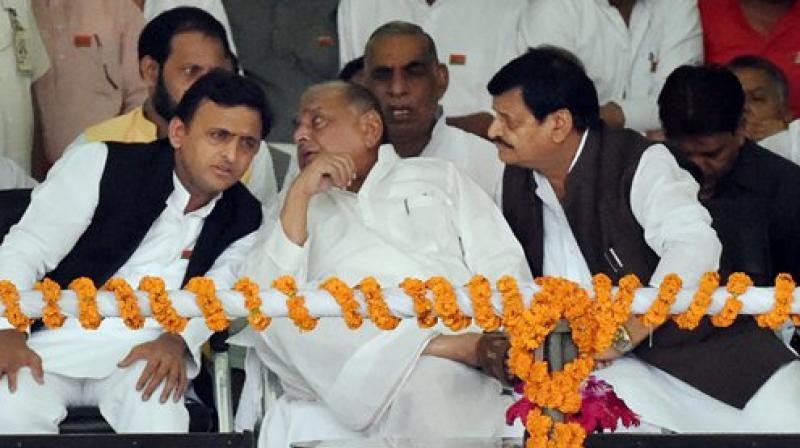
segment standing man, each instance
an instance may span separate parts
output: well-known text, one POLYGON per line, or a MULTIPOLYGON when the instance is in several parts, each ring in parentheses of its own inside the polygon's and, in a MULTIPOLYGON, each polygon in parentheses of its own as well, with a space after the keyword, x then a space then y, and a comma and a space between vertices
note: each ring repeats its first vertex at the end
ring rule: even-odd
POLYGON ((141 12, 131 1, 103 0, 76 1, 52 0, 35 0, 32 6, 53 68, 34 84, 34 93, 40 116, 44 160, 38 174, 44 175, 49 168, 60 156, 69 143, 88 126, 124 114, 141 105, 147 96, 147 86, 139 74, 137 52, 137 39, 145 23, 141 12))
POLYGON ((9 158, 19 166, 26 175, 31 173, 32 144, 34 132, 34 118, 31 91, 32 83, 43 76, 50 66, 46 50, 42 42, 30 4, 30 0, 3 0, 0 12, 0 155, 9 158))
POLYGON ((431 36, 416 25, 406 22, 396 21, 381 25, 370 37, 366 44, 364 85, 378 98, 382 108, 388 139, 401 157, 429 157, 448 160, 479 185, 490 197, 495 198, 500 189, 504 165, 496 158, 496 150, 490 142, 446 123, 439 102, 449 87, 449 69, 439 62, 435 44, 431 36))
POLYGON ((520 50, 545 44, 563 48, 575 54, 583 64, 588 75, 595 84, 600 103, 600 116, 608 126, 619 128, 625 127, 644 133, 650 131, 651 137, 660 137, 657 107, 657 98, 666 77, 679 65, 697 65, 703 62, 702 35, 696 0, 536 0, 530 2, 520 24, 520 50))
MULTIPOLYGON (((46 181, 34 191, 28 210, 0 245, 0 279, 12 281, 20 290, 30 290, 43 276, 53 279, 65 289, 74 278, 88 277, 99 287, 112 277, 121 277, 135 286, 144 275, 160 275, 168 289, 179 289, 193 276, 208 275, 219 288, 230 288, 262 218, 259 204, 238 181, 247 168, 269 128, 270 121, 263 92, 251 82, 234 74, 213 72, 200 79, 185 94, 169 124, 168 139, 143 144, 93 143, 70 150, 54 167, 46 181)), ((10 328, 6 319, 0 320, 0 403, 0 433, 56 433, 69 405, 97 405, 115 432, 187 432, 190 419, 182 400, 188 381, 199 371, 199 348, 211 334, 202 319, 192 319, 180 334, 166 333, 150 318, 141 330, 129 330, 119 318, 105 319, 96 331, 84 331, 75 318, 69 318, 60 329, 45 329, 29 335, 10 328)))

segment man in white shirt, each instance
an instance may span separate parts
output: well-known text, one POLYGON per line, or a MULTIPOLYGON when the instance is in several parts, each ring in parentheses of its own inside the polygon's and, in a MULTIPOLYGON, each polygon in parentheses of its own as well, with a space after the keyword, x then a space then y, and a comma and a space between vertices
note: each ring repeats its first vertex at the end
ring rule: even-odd
POLYGON ((544 44, 561 47, 575 54, 582 62, 589 76, 595 84, 601 105, 600 116, 608 125, 619 128, 626 127, 644 133, 650 131, 653 137, 660 136, 657 108, 657 97, 667 76, 680 65, 697 65, 703 62, 702 34, 696 0, 532 0, 520 21, 519 50, 544 44))
MULTIPOLYGON (((268 130, 270 121, 263 92, 252 81, 217 70, 200 79, 185 94, 169 127, 169 139, 144 144, 92 143, 72 150, 56 163, 47 180, 34 191, 28 209, 0 246, 0 278, 13 282, 19 290, 31 290, 37 280, 47 276, 65 288, 75 278, 87 276, 100 288, 111 277, 122 277, 135 287, 144 275, 160 275, 168 289, 178 289, 194 276, 207 275, 221 288, 231 288, 237 271, 261 221, 260 205, 239 182, 268 130)), ((7 319, 0 320, 0 422, 0 433, 56 433, 69 405, 95 405, 116 432, 187 432, 189 420, 182 398, 188 382, 198 372, 199 348, 211 334, 202 319, 191 319, 180 334, 166 333, 150 318, 142 330, 129 330, 119 318, 105 319, 96 331, 83 331, 75 318, 69 318, 62 328, 34 331, 26 341, 26 334, 11 328, 7 319)))
POLYGON ((499 191, 504 165, 496 157, 497 151, 489 141, 447 124, 441 114, 439 102, 449 86, 449 69, 438 61, 435 43, 429 34, 416 25, 406 22, 395 21, 382 25, 370 36, 365 49, 365 74, 363 83, 377 98, 382 106, 388 139, 402 158, 421 156, 448 160, 474 181, 493 198, 499 191))
POLYGON ((491 98, 485 91, 485 87, 492 74, 508 61, 517 55, 515 41, 517 36, 519 19, 526 1, 520 0, 341 0, 338 12, 338 29, 341 67, 363 54, 366 42, 375 29, 388 21, 403 20, 419 25, 432 36, 438 49, 439 60, 448 65, 450 73, 450 88, 442 100, 445 115, 451 124, 484 137, 490 121, 491 98))
POLYGON ((31 188, 38 183, 28 175, 13 161, 3 156, 0 156, 0 190, 20 188, 31 188))
MULTIPOLYGON (((294 275, 299 285, 313 286, 333 275, 352 285, 371 275, 386 287, 396 286, 407 277, 427 279, 434 275, 444 275, 453 285, 465 284, 473 274, 481 273, 493 282, 506 273, 523 281, 531 279, 522 251, 491 199, 447 161, 415 157, 401 160, 391 145, 380 146, 384 130, 377 100, 363 87, 338 81, 310 88, 302 98, 295 137, 302 171, 282 196, 286 199, 269 211, 257 243, 246 262, 245 273, 264 285, 282 274, 294 275)), ((478 363, 474 353, 480 334, 441 335, 437 329, 421 330, 414 319, 401 322, 393 332, 380 331, 368 321, 357 331, 346 330, 341 319, 321 319, 314 331, 301 335, 288 320, 275 320, 262 335, 246 330, 233 342, 255 348, 258 358, 280 377, 285 393, 269 412, 261 428, 260 447, 283 447, 300 440, 426 435, 430 437, 486 437, 498 435, 505 427, 502 416, 511 399, 501 395, 501 385, 473 368, 478 363)))
MULTIPOLYGON (((717 269, 721 246, 710 224, 712 219, 697 199, 698 186, 689 173, 681 169, 665 145, 650 143, 634 131, 613 129, 601 123, 596 89, 576 58, 561 48, 534 48, 499 71, 488 85, 497 115, 489 131, 497 143, 500 158, 507 164, 503 184, 502 205, 505 216, 524 248, 533 274, 563 276, 590 288, 592 275, 603 272, 616 281, 626 274, 634 273, 646 284, 658 285, 668 273, 679 273, 686 288, 696 285, 703 273, 717 269)), ((599 360, 614 360, 636 348, 637 357, 668 372, 683 364, 680 356, 664 359, 654 356, 673 337, 669 324, 653 330, 632 316, 617 330, 613 347, 599 356, 599 360), (642 343, 652 332, 653 345, 642 343)), ((642 413, 642 421, 657 425, 663 423, 647 414, 642 413)), ((614 362, 613 366, 635 361, 625 358, 614 362)), ((635 412, 641 412, 625 395, 625 399, 635 412)))

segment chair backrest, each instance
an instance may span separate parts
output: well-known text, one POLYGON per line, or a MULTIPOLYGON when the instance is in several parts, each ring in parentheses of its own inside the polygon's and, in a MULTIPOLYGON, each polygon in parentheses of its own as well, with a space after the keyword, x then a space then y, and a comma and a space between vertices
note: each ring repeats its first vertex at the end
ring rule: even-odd
POLYGON ((0 244, 11 227, 19 221, 27 208, 29 204, 31 195, 31 189, 10 189, 6 190, 0 190, 0 244))

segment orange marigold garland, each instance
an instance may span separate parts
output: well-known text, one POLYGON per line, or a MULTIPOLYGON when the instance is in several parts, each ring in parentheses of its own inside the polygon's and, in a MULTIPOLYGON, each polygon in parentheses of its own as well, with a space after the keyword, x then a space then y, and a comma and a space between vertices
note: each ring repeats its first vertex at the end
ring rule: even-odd
POLYGON ((616 321, 614 317, 612 294, 613 283, 607 275, 601 273, 594 276, 592 282, 595 295, 592 315, 594 316, 597 323, 594 341, 594 353, 600 353, 606 350, 613 342, 615 332, 619 325, 616 321))
POLYGON ((676 299, 678 293, 682 287, 682 281, 678 275, 670 272, 662 281, 659 287, 659 291, 656 300, 654 300, 646 314, 641 317, 641 320, 644 325, 651 328, 656 328, 662 325, 670 315, 670 309, 676 299))
POLYGON ((202 313, 205 319, 207 327, 213 331, 218 332, 223 331, 229 327, 230 323, 226 316, 221 302, 216 295, 216 287, 212 279, 207 277, 193 277, 186 285, 184 289, 194 293, 196 302, 202 313))
POLYGON ((79 312, 79 320, 83 328, 93 330, 98 328, 101 323, 102 319, 99 313, 96 296, 97 290, 92 280, 86 277, 81 277, 72 281, 69 285, 69 289, 73 290, 78 298, 79 312))
POLYGON ((311 316, 305 304, 305 297, 297 295, 298 289, 295 280, 290 276, 283 276, 273 281, 272 287, 280 291, 288 297, 286 301, 288 312, 288 316, 301 331, 309 331, 314 329, 320 319, 311 316))
POLYGON ((123 278, 113 278, 108 280, 104 286, 104 289, 113 292, 117 301, 120 317, 128 328, 133 329, 139 329, 143 327, 145 320, 142 316, 139 306, 138 300, 134 291, 130 285, 123 278))
POLYGON ((154 319, 169 333, 179 333, 183 331, 188 323, 188 319, 179 315, 170 302, 163 279, 157 277, 145 276, 140 281, 138 289, 147 293, 152 314, 154 319))
POLYGON ((390 310, 384 299, 381 287, 377 280, 373 277, 367 277, 362 280, 358 286, 363 295, 367 305, 368 314, 374 325, 381 330, 391 330, 397 327, 402 319, 392 315, 390 310))
POLYGON ((731 295, 729 296, 720 312, 711 318, 712 324, 717 327, 727 327, 733 324, 744 303, 737 299, 741 295, 753 284, 749 276, 740 272, 730 274, 726 288, 731 295))
POLYGON ((5 280, 0 280, 0 297, 5 308, 4 314, 9 323, 19 331, 27 331, 32 322, 23 312, 19 304, 20 297, 17 288, 12 282, 5 280))
POLYGON ((266 315, 261 310, 262 300, 259 293, 260 289, 258 284, 247 277, 243 277, 237 281, 233 288, 244 296, 245 302, 245 306, 248 311, 248 315, 247 319, 250 326, 257 331, 264 331, 270 324, 272 319, 266 315))
POLYGON ((521 317, 524 311, 524 303, 516 281, 512 276, 502 276, 496 283, 496 288, 501 295, 503 306, 503 315, 502 319, 504 327, 509 331, 513 328, 521 317))
POLYGON ((630 312, 635 295, 635 291, 643 285, 635 274, 628 274, 619 280, 618 287, 612 307, 612 312, 614 321, 618 327, 630 317, 630 312))
POLYGON ((789 317, 794 298, 793 296, 796 285, 790 274, 782 273, 775 278, 775 289, 774 293, 775 301, 774 305, 771 311, 756 317, 757 324, 761 327, 776 329, 780 328, 786 321, 789 317))
POLYGON ((58 304, 61 294, 61 288, 58 283, 48 278, 46 278, 34 285, 34 289, 40 291, 45 305, 42 310, 42 320, 46 327, 52 329, 62 328, 66 318, 60 311, 58 304))
POLYGON ((484 331, 491 332, 498 330, 502 324, 500 317, 496 315, 491 301, 492 291, 490 282, 483 276, 479 275, 475 275, 470 280, 467 286, 472 303, 473 313, 475 321, 484 331))
POLYGON ((706 272, 701 278, 700 284, 693 298, 691 303, 685 312, 674 316, 673 319, 680 329, 691 330, 697 327, 705 315, 707 310, 712 302, 712 297, 714 293, 719 286, 720 278, 718 273, 714 272, 706 272))
POLYGON ((335 277, 331 277, 326 280, 320 285, 320 289, 326 290, 336 301, 339 305, 342 311, 342 316, 348 329, 358 329, 363 323, 363 317, 360 313, 361 305, 355 298, 352 289, 343 281, 335 277))
POLYGON ((399 285, 412 300, 415 313, 417 317, 417 323, 420 328, 432 328, 439 320, 433 312, 433 305, 432 301, 428 299, 426 293, 427 289, 425 283, 421 280, 413 278, 405 278, 399 285))
POLYGON ((445 325, 453 331, 459 331, 468 327, 472 321, 471 317, 467 316, 460 310, 455 292, 451 284, 443 277, 437 276, 431 278, 426 282, 426 286, 432 291, 434 298, 434 309, 445 325))

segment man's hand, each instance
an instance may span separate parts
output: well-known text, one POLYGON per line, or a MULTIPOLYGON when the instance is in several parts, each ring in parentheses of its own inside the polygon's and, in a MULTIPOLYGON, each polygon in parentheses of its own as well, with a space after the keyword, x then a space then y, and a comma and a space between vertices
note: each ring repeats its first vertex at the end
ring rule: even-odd
POLYGON ((422 354, 425 355, 435 356, 463 363, 469 366, 475 367, 479 367, 478 350, 478 344, 482 335, 479 333, 466 333, 455 335, 441 335, 437 336, 430 341, 424 350, 422 354))
POLYGON ((356 178, 356 170, 354 160, 346 154, 319 153, 303 169, 292 184, 286 196, 281 213, 281 224, 286 235, 291 241, 300 246, 304 245, 308 237, 307 228, 307 213, 310 200, 313 195, 326 191, 332 187, 348 188, 356 178))
POLYGON ((297 177, 291 188, 310 197, 318 193, 326 191, 333 187, 345 189, 351 185, 356 176, 356 171, 354 162, 351 156, 347 154, 323 153, 318 153, 307 166, 306 165, 297 177))
POLYGON ((0 380, 5 374, 8 378, 8 388, 11 393, 16 392, 17 382, 17 375, 20 368, 25 367, 29 367, 35 380, 40 384, 44 384, 43 371, 41 358, 27 346, 27 335, 14 329, 0 330, 0 380))
POLYGON ((173 393, 173 401, 178 402, 184 395, 188 385, 186 358, 187 348, 183 338, 176 334, 164 333, 156 340, 138 345, 117 365, 121 368, 129 367, 138 360, 146 360, 146 365, 136 384, 136 391, 143 391, 142 396, 143 401, 147 401, 156 389, 165 381, 167 381, 159 400, 164 403, 168 400, 171 393, 173 393))
POLYGON ((625 124, 625 116, 623 111, 619 105, 613 102, 609 102, 600 107, 599 113, 600 117, 609 127, 616 128, 623 128, 625 124))

